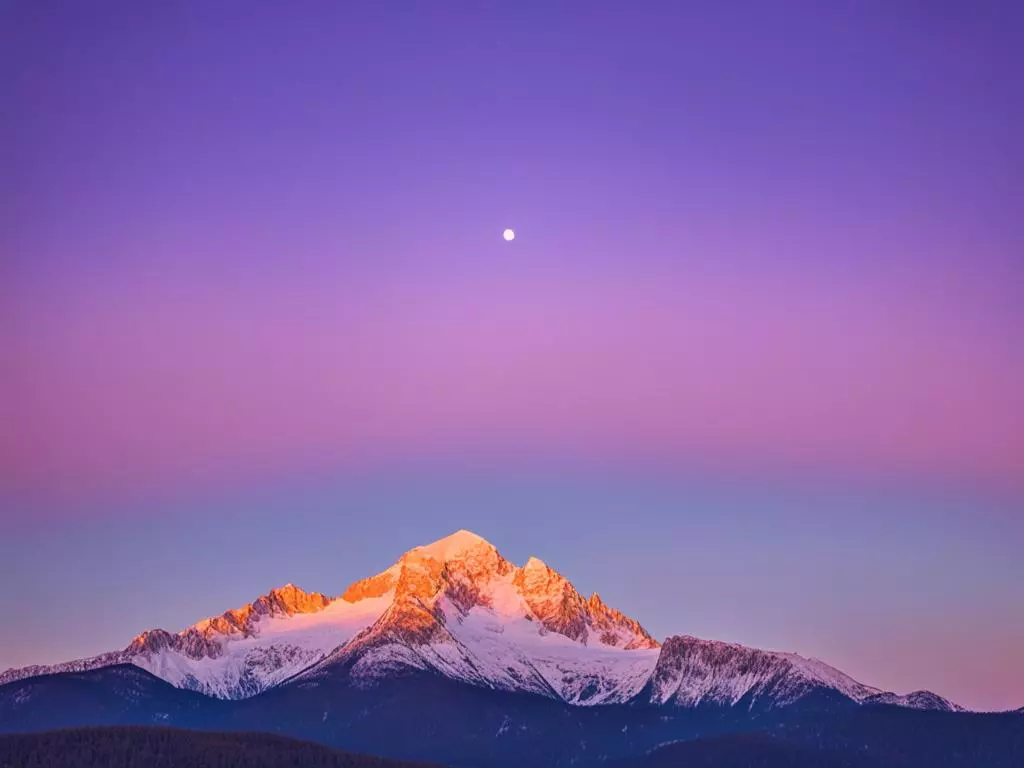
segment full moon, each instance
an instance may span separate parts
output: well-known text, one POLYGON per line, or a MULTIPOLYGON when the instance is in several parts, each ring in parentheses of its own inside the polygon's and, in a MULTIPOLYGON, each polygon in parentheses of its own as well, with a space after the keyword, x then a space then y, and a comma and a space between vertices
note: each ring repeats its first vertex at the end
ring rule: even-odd
POLYGON ((514 230, 510 229, 505 229, 503 233, 503 237, 505 241, 510 241, 514 240, 515 236, 514 230))

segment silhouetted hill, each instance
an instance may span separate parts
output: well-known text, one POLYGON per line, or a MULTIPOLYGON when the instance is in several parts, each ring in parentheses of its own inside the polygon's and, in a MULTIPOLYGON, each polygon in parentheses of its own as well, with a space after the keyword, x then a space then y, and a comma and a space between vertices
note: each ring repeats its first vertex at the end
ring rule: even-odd
POLYGON ((959 713, 914 710, 898 707, 877 706, 853 709, 841 718, 812 716, 793 722, 781 722, 775 732, 789 740, 848 753, 861 752, 876 756, 891 756, 901 768, 1019 768, 1024 765, 1024 724, 1018 715, 1006 714, 959 713))
POLYGON ((0 686, 0 732, 44 731, 91 726, 136 725, 166 725, 178 727, 201 727, 214 721, 224 703, 195 692, 176 688, 148 672, 133 665, 120 665, 84 672, 43 675, 0 686))
POLYGON ((794 719, 780 719, 769 725, 772 733, 755 732, 727 734, 665 744, 638 758, 626 760, 621 764, 630 768, 831 768, 1019 768, 1024 765, 1024 726, 1014 714, 994 715, 911 710, 899 707, 866 707, 841 714, 813 713, 794 719))
POLYGON ((109 727, 105 728, 88 728, 19 735, 0 736, 0 768, 352 768, 423 768, 423 764, 407 763, 338 751, 318 745, 275 735, 240 733, 211 733, 152 727, 109 727))

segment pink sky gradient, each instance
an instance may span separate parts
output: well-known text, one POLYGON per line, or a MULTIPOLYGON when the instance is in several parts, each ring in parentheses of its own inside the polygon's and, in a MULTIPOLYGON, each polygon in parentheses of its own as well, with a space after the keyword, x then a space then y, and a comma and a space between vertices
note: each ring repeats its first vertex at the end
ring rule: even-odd
POLYGON ((13 3, 0 9, 0 399, 0 559, 20 588, 1 593, 0 667, 111 650, 147 626, 180 627, 290 581, 334 594, 411 547, 468 527, 520 559, 537 554, 663 634, 681 632, 816 655, 878 686, 931 688, 971 706, 1024 706, 1024 514, 1024 128, 1019 1, 944 4, 797 0, 787 3, 452 3, 313 2, 302 14, 281 3, 13 3), (686 483, 692 477, 720 479, 717 499, 686 483))
POLYGON ((62 496, 129 491, 291 468, 309 461, 361 462, 389 455, 538 451, 683 465, 697 461, 735 468, 883 472, 983 484, 1020 491, 1024 470, 1024 353, 1002 342, 1003 333, 983 311, 989 296, 966 275, 911 273, 875 281, 862 276, 695 274, 595 270, 588 276, 494 262, 443 280, 424 269, 389 279, 334 276, 315 282, 260 276, 236 282, 196 279, 202 273, 124 272, 70 292, 51 282, 44 297, 28 291, 13 298, 15 323, 3 335, 14 362, 2 402, 6 412, 4 485, 27 493, 62 496))

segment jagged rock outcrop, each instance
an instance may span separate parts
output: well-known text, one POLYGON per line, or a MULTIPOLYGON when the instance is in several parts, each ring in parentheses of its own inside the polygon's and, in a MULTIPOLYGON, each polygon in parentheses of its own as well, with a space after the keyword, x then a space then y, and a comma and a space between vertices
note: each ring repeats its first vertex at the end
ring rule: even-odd
POLYGON ((494 586, 496 582, 509 581, 519 595, 526 609, 524 617, 539 624, 541 632, 553 632, 584 644, 593 641, 624 649, 657 648, 657 643, 636 621, 605 605, 596 594, 588 601, 581 596, 568 580, 536 558, 532 558, 520 569, 503 557, 494 546, 469 531, 460 531, 429 546, 416 548, 403 555, 395 566, 373 577, 356 583, 346 591, 344 598, 353 602, 385 594, 385 588, 393 590, 393 603, 360 640, 365 645, 371 638, 398 637, 404 642, 426 644, 445 638, 444 627, 449 618, 446 607, 457 619, 475 608, 494 609, 494 586))
POLYGON ((237 633, 247 637, 257 631, 258 622, 264 617, 283 616, 291 616, 300 613, 313 613, 323 610, 332 600, 319 592, 308 593, 292 584, 288 584, 283 587, 273 590, 241 608, 230 610, 220 616, 207 619, 198 623, 191 628, 208 638, 218 635, 229 635, 237 633))

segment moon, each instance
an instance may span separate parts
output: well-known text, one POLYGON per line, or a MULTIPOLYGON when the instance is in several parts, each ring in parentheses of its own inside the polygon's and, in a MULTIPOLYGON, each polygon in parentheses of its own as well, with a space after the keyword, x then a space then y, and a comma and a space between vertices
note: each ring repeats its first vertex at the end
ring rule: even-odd
POLYGON ((511 241, 515 239, 515 233, 513 229, 508 228, 503 231, 503 237, 505 241, 511 241))

